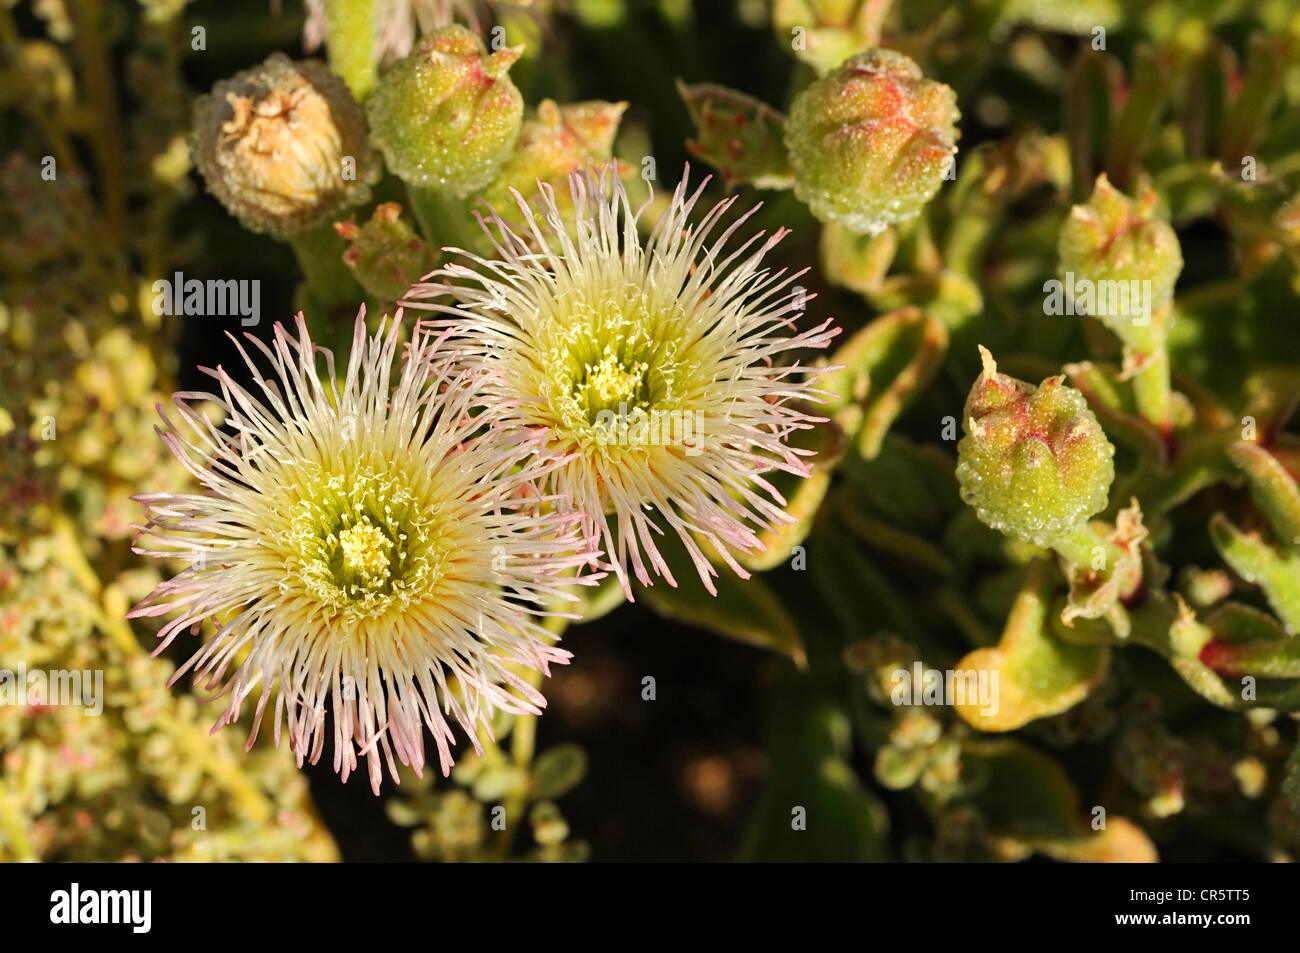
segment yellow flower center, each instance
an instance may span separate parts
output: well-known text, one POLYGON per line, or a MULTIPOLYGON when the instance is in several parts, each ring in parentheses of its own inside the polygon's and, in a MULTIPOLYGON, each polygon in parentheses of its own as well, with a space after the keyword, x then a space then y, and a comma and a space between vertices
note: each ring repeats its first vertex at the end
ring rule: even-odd
POLYGON ((440 504, 417 492, 415 483, 399 472, 359 467, 336 473, 308 466, 293 483, 296 499, 291 525, 283 542, 287 557, 285 586, 298 586, 317 605, 354 618, 377 615, 428 598, 459 550, 457 523, 442 513, 440 504))
POLYGON ((381 584, 389 577, 390 555, 394 543, 366 518, 359 523, 339 533, 339 542, 343 555, 344 567, 361 577, 368 589, 381 584))
POLYGON ((598 364, 585 366, 585 386, 588 412, 614 407, 621 402, 636 406, 642 394, 648 365, 644 362, 637 362, 628 367, 621 362, 616 354, 608 349, 598 364))

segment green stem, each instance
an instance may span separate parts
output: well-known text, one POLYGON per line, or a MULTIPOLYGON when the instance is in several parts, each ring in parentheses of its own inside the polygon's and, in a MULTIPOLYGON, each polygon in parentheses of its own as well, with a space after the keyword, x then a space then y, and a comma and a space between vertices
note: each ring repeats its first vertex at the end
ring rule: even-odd
POLYGON ((1162 345, 1142 355, 1143 369, 1135 374, 1132 381, 1135 401, 1139 414, 1158 429, 1162 436, 1168 438, 1173 429, 1172 400, 1172 389, 1170 379, 1170 367, 1167 348, 1162 345))
POLYGON ((1051 543, 1051 548, 1068 562, 1081 567, 1092 567, 1098 548, 1103 552, 1106 567, 1113 566, 1125 555, 1116 545, 1110 542, 1085 520, 1051 543))
MULTIPOLYGON (((528 799, 532 778, 528 769, 532 762, 535 750, 538 717, 531 715, 518 715, 515 720, 511 735, 511 759, 515 766, 521 769, 522 781, 509 792, 504 802, 506 826, 499 834, 496 846, 496 859, 507 860, 513 847, 516 829, 521 825, 528 799)), ((545 620, 545 627, 559 639, 571 620, 553 615, 545 620)), ((519 673, 531 687, 538 688, 541 684, 543 676, 541 671, 529 667, 519 673)))
POLYGON ((321 305, 329 308, 345 305, 357 306, 364 296, 362 291, 342 257, 347 245, 330 225, 323 225, 295 235, 288 240, 296 255, 308 289, 321 305))
POLYGON ((107 30, 99 0, 80 0, 75 5, 75 32, 74 45, 80 66, 82 85, 97 118, 91 137, 91 144, 100 178, 104 206, 108 224, 114 236, 120 238, 123 234, 126 202, 124 156, 115 81, 105 41, 107 30))
POLYGON ((375 41, 378 30, 379 0, 325 0, 325 38, 330 68, 342 78, 358 101, 364 102, 375 86, 378 78, 375 56, 375 41))
POLYGON ((1173 301, 1167 300, 1151 306, 1146 324, 1124 323, 1110 325, 1124 343, 1126 362, 1139 368, 1133 375, 1132 380, 1135 402, 1140 416, 1153 425, 1167 442, 1173 431, 1173 397, 1167 339, 1168 329, 1174 318, 1173 301))
POLYGON ((481 233, 471 216, 466 202, 441 191, 409 185, 407 187, 413 213, 418 221, 425 240, 430 246, 438 248, 455 247, 471 250, 479 248, 481 233))

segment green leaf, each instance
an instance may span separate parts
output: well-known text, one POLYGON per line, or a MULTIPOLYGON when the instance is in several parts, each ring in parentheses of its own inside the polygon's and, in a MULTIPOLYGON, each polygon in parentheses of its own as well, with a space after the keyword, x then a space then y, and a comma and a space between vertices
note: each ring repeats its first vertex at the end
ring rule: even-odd
POLYGON ((845 500, 894 524, 937 538, 950 523, 950 518, 970 511, 961 501, 954 471, 956 462, 952 455, 934 445, 916 443, 891 432, 883 441, 882 452, 870 460, 849 456, 842 465, 851 491, 851 500, 845 500))
POLYGON ((1027 570, 1024 585, 1014 605, 998 646, 973 650, 955 666, 958 673, 989 673, 989 683, 995 687, 992 705, 982 706, 983 699, 967 696, 962 703, 954 706, 959 717, 981 731, 998 732, 1014 730, 1032 721, 1066 711, 1083 700, 1105 673, 1110 653, 1105 645, 1081 645, 1064 643, 1053 636, 1048 625, 1051 608, 1051 579, 1043 560, 1033 560, 1027 570), (997 681, 993 683, 991 673, 997 673, 997 681))
POLYGON ((1230 460, 1245 472, 1256 504, 1265 512, 1283 544, 1287 546, 1300 546, 1300 488, 1275 456, 1255 443, 1241 441, 1228 446, 1227 451, 1230 460))
POLYGON ((830 358, 831 364, 843 367, 824 376, 820 386, 832 393, 830 406, 836 420, 848 434, 855 436, 860 456, 870 460, 879 453, 885 434, 906 406, 931 380, 947 350, 948 334, 946 325, 920 308, 908 307, 879 317, 853 335, 830 358))
POLYGON ((1215 636, 1202 647, 1199 654, 1200 660, 1215 671, 1228 676, 1254 675, 1263 678, 1300 678, 1300 638, 1289 637, 1272 617, 1251 607, 1229 602, 1211 615, 1206 623, 1215 636))
POLYGON ((739 860, 753 862, 833 862, 878 861, 887 859, 885 837, 889 821, 882 805, 858 779, 847 759, 851 748, 849 718, 826 686, 794 673, 776 680, 768 699, 766 732, 771 766, 763 795, 749 823, 739 860))
POLYGON ((635 585, 636 595, 661 617, 694 626, 735 640, 783 654, 802 667, 806 662, 803 642, 796 623, 775 594, 758 578, 740 579, 724 566, 713 581, 717 594, 713 595, 706 590, 680 541, 667 536, 657 544, 678 584, 675 589, 662 579, 652 586, 635 585))
POLYGON ((971 780, 971 788, 957 799, 978 807, 994 833, 1017 838, 1057 838, 1075 836, 1086 828, 1081 816, 1078 794, 1065 772, 1055 760, 1018 741, 971 739, 962 744, 962 770, 971 780))
POLYGON ((588 761, 585 751, 577 744, 564 744, 549 749, 538 756, 533 765, 533 798, 540 800, 554 800, 562 796, 582 781, 586 773, 588 761))
POLYGON ((1104 829, 1094 830, 1084 815, 1077 790, 1062 767, 1054 759, 1016 740, 1004 739, 994 741, 974 739, 963 744, 962 769, 974 782, 971 790, 957 800, 977 806, 995 836, 1003 836, 1028 849, 1064 860, 1150 862, 1157 859, 1155 847, 1140 827, 1119 816, 1106 816, 1104 829))
MULTIPOLYGON (((747 569, 758 572, 765 571, 787 561, 796 547, 803 543, 813 528, 813 522, 829 488, 833 472, 843 455, 847 443, 844 432, 832 419, 808 429, 797 431, 789 437, 789 444, 796 448, 814 450, 816 455, 810 458, 812 471, 807 478, 781 472, 773 475, 768 479, 787 500, 785 511, 795 519, 793 523, 758 532, 758 538, 764 549, 756 554, 742 554, 737 558, 747 569)), ((800 408, 815 415, 816 408, 800 408)))
POLYGON ((1260 586, 1274 611, 1292 637, 1300 633, 1300 555, 1293 552, 1283 553, 1261 540, 1257 535, 1244 533, 1221 513, 1217 513, 1210 519, 1209 528, 1210 536, 1223 559, 1242 579, 1260 586))

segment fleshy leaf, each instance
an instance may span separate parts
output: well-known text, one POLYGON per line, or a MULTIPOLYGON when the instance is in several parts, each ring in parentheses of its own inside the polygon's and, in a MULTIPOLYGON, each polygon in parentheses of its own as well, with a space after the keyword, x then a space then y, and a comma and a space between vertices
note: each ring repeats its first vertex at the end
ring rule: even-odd
POLYGON ((1273 454, 1256 444, 1242 441, 1228 447, 1227 452, 1230 459, 1245 472, 1256 504, 1265 512, 1282 542, 1288 546, 1300 546, 1300 487, 1273 454))
POLYGON ((678 91, 685 102, 696 127, 696 139, 688 140, 687 146, 691 154, 717 168, 724 183, 729 188, 738 184, 747 184, 766 189, 785 189, 792 186, 793 180, 782 135, 785 117, 770 106, 744 93, 713 84, 688 85, 678 80, 678 91))
POLYGON ((998 673, 994 688, 994 703, 988 712, 982 708, 979 699, 968 697, 954 707, 961 718, 979 730, 990 732, 1012 731, 1034 720, 1066 711, 1083 700, 1105 672, 1109 657, 1108 647, 1066 644, 1053 636, 1048 625, 1051 602, 1050 577, 1045 563, 1038 559, 1030 564, 1023 587, 1013 607, 999 645, 970 652, 956 666, 957 672, 998 673))
POLYGON ((533 766, 533 798, 540 800, 553 800, 562 796, 582 781, 587 769, 587 756, 581 747, 575 744, 563 744, 549 749, 538 756, 533 766))
POLYGON ((1200 660, 1214 671, 1229 677, 1251 675, 1266 678, 1300 678, 1300 638, 1289 637, 1270 616, 1248 606, 1229 602, 1218 610, 1206 621, 1215 636, 1205 643, 1199 654, 1200 660))
POLYGON ((869 460, 878 454, 885 435, 904 408, 931 380, 947 350, 948 333, 944 323, 919 308, 910 307, 879 317, 850 337, 830 358, 830 364, 844 366, 826 375, 820 386, 832 393, 830 407, 837 421, 849 435, 855 436, 860 456, 869 460))
POLYGON ((684 549, 677 539, 666 537, 657 544, 679 585, 675 588, 660 579, 655 586, 635 586, 636 595, 661 617, 695 626, 752 645, 784 654, 801 667, 806 664, 803 642, 796 623, 775 594, 758 578, 741 579, 731 572, 723 569, 714 581, 718 595, 709 595, 684 549))
POLYGON ((1030 846, 1037 851, 1058 860, 1083 863, 1154 863, 1159 861, 1158 853, 1154 844, 1140 826, 1121 816, 1107 817, 1106 827, 1101 831, 1080 837, 1031 841, 1030 846))
MULTIPOLYGON (((812 471, 808 478, 782 473, 775 474, 768 479, 787 500, 785 511, 796 520, 786 525, 760 531, 757 535, 764 551, 752 555, 742 554, 738 559, 746 568, 755 571, 765 571, 787 561, 795 548, 807 538, 813 527, 813 521, 829 488, 832 475, 846 448, 846 435, 835 421, 828 420, 809 429, 794 432, 789 439, 790 446, 816 451, 810 459, 812 471)), ((808 414, 816 414, 817 407, 805 407, 808 414)))
POLYGON ((963 769, 975 778, 975 789, 963 799, 979 807, 992 832, 1026 848, 1067 860, 1155 861, 1157 851, 1141 829, 1120 817, 1108 817, 1105 829, 1095 832, 1084 819, 1078 793, 1057 761, 1017 741, 1008 739, 995 741, 968 741, 963 747, 963 769))
POLYGON ((808 676, 791 673, 777 679, 767 701, 766 733, 771 765, 765 790, 750 822, 741 851, 740 860, 763 862, 806 861, 853 862, 887 860, 886 834, 889 821, 882 805, 860 781, 848 760, 851 752, 850 721, 833 694, 808 676))
POLYGON ((1209 524, 1210 535, 1225 562, 1245 580, 1260 586, 1272 607, 1292 636, 1300 634, 1300 553, 1283 553, 1262 541, 1257 535, 1244 533, 1221 513, 1213 515, 1209 524))

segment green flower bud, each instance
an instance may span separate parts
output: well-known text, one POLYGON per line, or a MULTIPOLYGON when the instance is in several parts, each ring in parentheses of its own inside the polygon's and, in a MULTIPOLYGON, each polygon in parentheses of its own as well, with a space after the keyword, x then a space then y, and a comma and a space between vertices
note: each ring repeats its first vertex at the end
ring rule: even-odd
POLYGON ((261 65, 218 83, 209 94, 195 99, 191 155, 209 190, 247 229, 285 239, 336 217, 342 209, 368 201, 371 185, 381 173, 377 154, 368 145, 364 113, 344 84, 321 61, 293 61, 276 52, 261 65))
POLYGON ((853 54, 876 45, 879 41, 880 21, 888 9, 888 5, 868 0, 773 0, 772 20, 779 42, 789 45, 800 59, 810 64, 822 75, 837 67, 853 54))
POLYGON ((795 193, 821 221, 836 224, 856 234, 878 234, 890 225, 914 218, 938 190, 953 161, 959 116, 953 91, 946 85, 924 79, 919 67, 904 54, 876 48, 853 57, 836 71, 810 85, 795 98, 785 127, 785 140, 795 177, 795 193))
POLYGON ((743 93, 712 84, 687 85, 678 80, 678 91, 687 106, 696 127, 696 136, 686 142, 689 153, 717 168, 724 184, 729 188, 737 184, 749 183, 759 188, 785 189, 793 185, 783 138, 784 117, 766 104, 743 93))
POLYGON ((1062 273, 1073 273, 1076 299, 1082 310, 1099 318, 1125 337, 1125 328, 1131 325, 1132 313, 1119 314, 1115 306, 1116 296, 1101 293, 1097 282, 1150 282, 1150 307, 1154 311, 1169 300, 1184 262, 1177 237, 1168 223, 1154 216, 1156 193, 1147 187, 1133 200, 1113 187, 1104 173, 1098 177, 1092 195, 1086 204, 1074 206, 1059 235, 1058 250, 1062 273), (1087 298, 1080 296, 1079 281, 1087 278, 1087 298))
POLYGON ((335 223, 335 230, 349 245, 342 258, 366 292, 386 302, 397 301, 417 281, 436 267, 438 254, 428 247, 400 217, 402 209, 397 203, 382 203, 376 207, 369 221, 360 226, 350 222, 335 223))
POLYGON ((965 437, 959 442, 957 474, 963 498, 988 526, 1040 546, 1050 546, 1057 538, 1105 508, 1114 474, 1113 448, 1080 392, 1063 384, 1064 376, 1049 378, 1037 387, 999 373, 991 354, 980 347, 984 368, 968 396, 964 411, 965 437))
POLYGON ((557 201, 563 212, 571 208, 568 185, 568 173, 582 169, 590 162, 602 164, 610 160, 621 117, 627 106, 626 102, 616 103, 593 101, 561 106, 548 99, 538 105, 536 118, 523 123, 517 144, 495 180, 483 191, 482 198, 498 210, 507 210, 515 204, 509 190, 514 189, 526 198, 535 196, 539 181, 555 188, 557 201))
POLYGON ((390 170, 409 184, 464 196, 489 184, 509 157, 519 135, 524 99, 506 74, 524 50, 522 46, 501 49, 489 55, 479 36, 459 25, 451 25, 427 36, 383 77, 367 104, 375 141, 383 153, 390 170))

